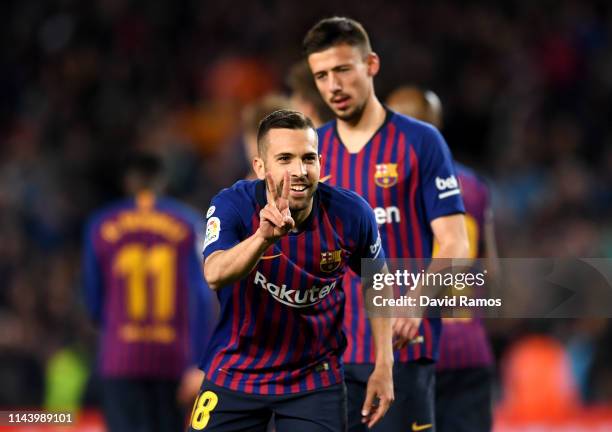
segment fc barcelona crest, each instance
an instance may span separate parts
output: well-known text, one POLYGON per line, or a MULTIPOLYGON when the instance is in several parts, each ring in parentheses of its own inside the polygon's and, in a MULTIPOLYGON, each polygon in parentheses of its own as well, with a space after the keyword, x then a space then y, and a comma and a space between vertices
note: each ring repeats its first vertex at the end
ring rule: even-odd
POLYGON ((320 265, 321 270, 325 272, 330 273, 338 269, 341 263, 342 259, 341 254, 341 250, 336 250, 332 251, 321 252, 321 256, 320 265))
POLYGON ((397 163, 386 163, 382 164, 376 164, 376 170, 374 176, 374 183, 380 187, 387 188, 391 187, 397 184, 399 175, 398 177, 397 163))

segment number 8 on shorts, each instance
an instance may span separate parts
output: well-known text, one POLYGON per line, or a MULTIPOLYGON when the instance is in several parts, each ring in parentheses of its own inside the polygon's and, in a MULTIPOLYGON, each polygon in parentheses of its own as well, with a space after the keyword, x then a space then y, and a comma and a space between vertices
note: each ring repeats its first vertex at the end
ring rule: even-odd
POLYGON ((218 403, 218 397, 213 391, 205 391, 199 395, 194 404, 191 417, 191 427, 195 430, 203 430, 207 425, 210 419, 210 415, 218 403))

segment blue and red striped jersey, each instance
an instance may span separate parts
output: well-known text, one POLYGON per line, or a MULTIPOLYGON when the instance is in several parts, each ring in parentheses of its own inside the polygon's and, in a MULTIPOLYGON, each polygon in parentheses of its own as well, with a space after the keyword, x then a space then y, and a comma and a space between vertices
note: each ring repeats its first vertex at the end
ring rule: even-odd
POLYGON ((178 379, 187 366, 198 363, 216 322, 217 302, 212 293, 205 287, 197 238, 198 226, 203 227, 203 218, 177 201, 145 193, 136 197, 120 201, 102 209, 94 214, 87 225, 84 241, 83 269, 86 306, 94 320, 100 324, 99 363, 100 374, 104 377, 178 379))
MULTIPOLYGON (((353 192, 320 184, 315 194, 312 212, 297 232, 285 236, 267 250, 247 277, 217 291, 221 307, 221 316, 202 366, 208 380, 217 385, 252 394, 279 395, 313 390, 341 382, 343 375, 341 356, 346 344, 342 327, 345 297, 343 286, 343 276, 349 268, 360 270, 361 258, 384 258, 374 214, 366 202, 353 192)), ((261 181, 239 181, 230 188, 222 191, 214 198, 208 212, 206 239, 204 252, 205 258, 217 250, 227 250, 254 234, 259 226, 259 212, 266 204, 265 182, 261 181)))
MULTIPOLYGON (((443 319, 443 329, 440 344, 440 355, 436 366, 438 370, 443 370, 491 366, 493 362, 492 351, 485 330, 480 318, 443 319)), ((485 183, 470 169, 456 162, 455 164, 466 212, 466 224, 470 246, 470 254, 472 258, 484 258, 484 235, 485 215, 490 209, 489 191, 485 183)))
MULTIPOLYGON (((464 212, 463 205, 449 149, 439 132, 430 125, 388 110, 385 122, 362 149, 356 153, 350 153, 340 139, 335 120, 323 126, 318 130, 322 161, 322 180, 331 185, 341 186, 354 191, 365 199, 374 210, 380 229, 383 248, 389 258, 427 258, 432 256, 433 233, 429 223, 438 217, 464 212)), ((346 283, 348 287, 346 291, 347 299, 345 324, 348 346, 343 358, 346 363, 374 363, 375 355, 371 331, 362 302, 360 279, 354 274, 348 274, 346 283)), ((396 361, 402 362, 422 358, 436 359, 441 325, 440 319, 424 319, 419 330, 422 342, 409 345, 406 349, 396 352, 396 361)))

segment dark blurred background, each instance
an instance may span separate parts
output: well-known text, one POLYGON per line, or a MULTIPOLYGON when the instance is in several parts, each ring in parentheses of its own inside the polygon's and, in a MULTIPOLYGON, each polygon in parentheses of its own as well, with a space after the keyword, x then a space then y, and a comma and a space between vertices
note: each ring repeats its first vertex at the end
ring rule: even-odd
MULTIPOLYGON (((608 1, 540 1, 536 2, 446 1, 372 2, 312 0, 306 3, 275 0, 221 2, 197 1, 62 0, 52 1, 21 0, 0 2, 0 352, 0 406, 52 406, 68 402, 96 406, 96 386, 90 375, 95 356, 96 335, 81 306, 80 246, 83 223, 91 210, 120 195, 119 162, 128 149, 148 149, 162 156, 169 170, 170 192, 203 211, 215 192, 247 174, 248 166, 241 143, 240 112, 245 105, 272 91, 286 91, 285 76, 290 65, 301 58, 301 40, 307 29, 323 16, 347 15, 364 23, 383 65, 375 83, 380 99, 400 84, 417 84, 437 91, 445 107, 444 134, 457 159, 480 171, 492 186, 499 249, 501 257, 541 257, 556 256, 611 257, 612 251, 612 6, 608 1)), ((509 320, 490 323, 498 361, 503 362, 513 344, 534 333, 548 335, 560 344, 570 361, 567 371, 583 404, 612 403, 612 328, 607 320, 509 320)))

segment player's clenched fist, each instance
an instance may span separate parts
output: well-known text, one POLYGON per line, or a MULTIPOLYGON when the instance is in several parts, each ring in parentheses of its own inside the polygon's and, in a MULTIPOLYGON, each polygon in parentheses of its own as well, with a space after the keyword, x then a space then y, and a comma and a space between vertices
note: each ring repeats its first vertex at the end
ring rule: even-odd
POLYGON ((268 192, 267 197, 267 204, 259 213, 260 218, 259 233, 266 241, 274 242, 285 235, 296 226, 290 212, 289 205, 290 177, 288 171, 284 175, 283 183, 279 189, 275 183, 270 173, 266 173, 266 184, 268 192))

